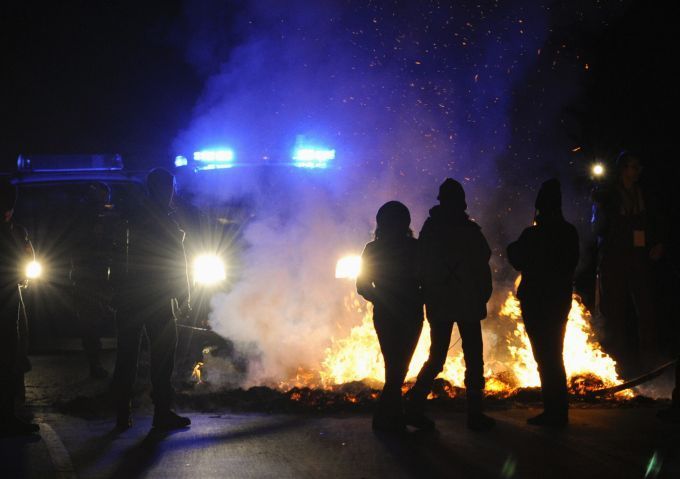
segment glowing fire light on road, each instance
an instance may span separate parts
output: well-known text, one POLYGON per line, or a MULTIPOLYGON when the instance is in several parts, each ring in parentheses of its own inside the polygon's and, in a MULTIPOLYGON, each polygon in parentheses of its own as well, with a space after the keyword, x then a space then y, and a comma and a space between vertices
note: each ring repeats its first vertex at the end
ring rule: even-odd
POLYGON ((339 279, 350 279, 355 280, 359 275, 361 271, 361 257, 357 255, 352 255, 341 258, 336 264, 335 277, 339 279))
POLYGON ((191 377, 192 377, 192 379, 196 380, 197 384, 201 384, 203 383, 202 376, 202 368, 204 365, 204 363, 199 361, 200 362, 197 362, 193 369, 191 377))

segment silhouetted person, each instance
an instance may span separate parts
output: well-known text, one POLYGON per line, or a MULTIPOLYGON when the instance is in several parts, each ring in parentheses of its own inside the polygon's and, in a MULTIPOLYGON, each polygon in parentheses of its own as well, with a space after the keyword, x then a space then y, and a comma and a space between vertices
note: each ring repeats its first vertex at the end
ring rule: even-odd
POLYGON ((572 282, 579 255, 579 242, 577 230, 563 218, 561 204, 561 189, 558 180, 553 179, 543 182, 535 203, 536 210, 535 225, 524 230, 518 240, 507 247, 508 258, 513 267, 523 274, 517 293, 521 306, 523 319, 540 375, 544 412, 527 420, 529 424, 563 428, 568 422, 567 380, 563 360, 563 349, 565 332, 572 299, 572 282))
POLYGON ((362 255, 362 271, 357 280, 357 292, 373 304, 373 319, 385 364, 385 384, 373 417, 373 428, 380 431, 397 432, 405 430, 405 424, 401 390, 412 357, 422 329, 423 319, 423 302, 419 284, 415 276, 417 244, 410 229, 410 214, 406 206, 397 201, 390 201, 380 208, 376 217, 377 225, 374 241, 367 244, 362 255))
POLYGON ((0 436, 14 436, 38 433, 39 428, 36 424, 28 423, 18 418, 15 413, 15 399, 17 392, 17 374, 23 374, 23 371, 17 371, 19 364, 19 334, 18 330, 19 308, 19 284, 26 280, 25 269, 29 261, 33 259, 33 251, 25 229, 13 221, 12 217, 17 194, 16 189, 7 179, 0 179, 0 239, 0 436))
POLYGON ((615 356, 649 367, 656 357, 659 346, 658 329, 652 285, 653 281, 652 264, 664 255, 664 222, 652 196, 640 187, 639 182, 642 167, 638 158, 624 151, 617 160, 616 180, 609 188, 594 193, 592 227, 598 237, 599 249, 599 278, 600 310, 606 321, 607 345, 612 348, 615 356), (626 324, 631 302, 637 317, 637 337, 639 358, 626 355, 626 351, 631 346, 626 337, 626 324))
POLYGON ((183 244, 184 234, 169 217, 169 208, 174 192, 174 177, 165 169, 153 169, 147 177, 148 199, 140 204, 140 211, 130 213, 123 256, 118 262, 116 295, 118 338, 118 348, 112 387, 115 396, 118 430, 131 427, 131 402, 137 366, 141 333, 145 330, 149 340, 152 395, 155 408, 153 422, 153 427, 161 429, 172 429, 186 427, 191 423, 188 418, 179 416, 170 409, 174 393, 171 380, 174 365, 177 335, 171 304, 173 298, 189 301, 189 288, 183 244))
POLYGON ((76 237, 72 259, 71 280, 73 286, 74 302, 76 317, 90 371, 90 377, 97 379, 108 378, 108 373, 103 367, 100 360, 101 344, 99 335, 102 318, 108 315, 107 307, 109 302, 109 275, 113 250, 113 232, 108 220, 111 215, 107 210, 110 206, 110 188, 104 183, 96 182, 88 185, 84 203, 78 212, 77 221, 74 228, 76 237))
POLYGON ((658 418, 664 421, 675 423, 680 423, 680 361, 676 364, 675 375, 675 386, 672 393, 672 402, 670 407, 659 411, 657 414, 658 418))
POLYGON ((486 317, 486 304, 492 292, 491 272, 488 264, 491 252, 487 242, 478 225, 468 217, 464 191, 460 183, 449 178, 439 188, 439 205, 432 208, 419 236, 418 275, 422 283, 428 319, 431 331, 431 343, 429 357, 418 375, 416 383, 408 395, 406 418, 408 424, 423 429, 434 429, 434 422, 424 414, 426 400, 435 378, 443 369, 448 352, 454 322, 458 324, 466 366, 465 381, 467 392, 467 426, 474 430, 486 430, 494 427, 495 421, 482 413, 482 404, 485 381, 483 375, 483 346, 480 320, 486 317))

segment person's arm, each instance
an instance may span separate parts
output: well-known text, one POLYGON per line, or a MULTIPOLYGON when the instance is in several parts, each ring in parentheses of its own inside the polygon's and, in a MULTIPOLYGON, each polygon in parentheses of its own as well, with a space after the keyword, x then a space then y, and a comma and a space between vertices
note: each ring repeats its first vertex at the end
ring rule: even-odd
POLYGON ((591 195, 592 203, 591 230, 597 237, 601 238, 605 235, 609 222, 608 207, 610 193, 606 191, 598 189, 594 189, 591 195))
POLYGON ((525 270, 529 263, 531 252, 531 244, 532 228, 528 228, 523 231, 518 240, 508 245, 507 252, 508 260, 515 270, 520 271, 525 270))
POLYGON ((375 288, 373 281, 374 266, 371 251, 372 250, 370 242, 365 248, 361 256, 361 271, 356 280, 356 288, 358 293, 368 301, 373 302, 375 301, 375 288))

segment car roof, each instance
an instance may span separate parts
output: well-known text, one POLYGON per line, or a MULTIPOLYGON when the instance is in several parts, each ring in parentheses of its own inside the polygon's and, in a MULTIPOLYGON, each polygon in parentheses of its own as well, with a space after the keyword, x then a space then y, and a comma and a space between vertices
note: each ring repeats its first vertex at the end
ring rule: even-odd
POLYGON ((68 183, 96 182, 115 183, 133 183, 143 185, 146 172, 138 172, 117 170, 115 171, 68 171, 16 173, 10 177, 12 184, 17 186, 42 185, 56 185, 68 183))

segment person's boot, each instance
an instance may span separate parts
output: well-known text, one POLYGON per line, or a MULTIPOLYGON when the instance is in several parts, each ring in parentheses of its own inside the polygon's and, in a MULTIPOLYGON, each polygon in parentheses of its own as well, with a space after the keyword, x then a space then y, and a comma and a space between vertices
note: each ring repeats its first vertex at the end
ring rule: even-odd
POLYGON ((544 411, 544 412, 532 417, 527 419, 527 424, 532 425, 556 429, 561 429, 565 428, 568 424, 568 415, 566 412, 562 413, 553 413, 544 411))
POLYGON ((93 379, 107 379, 109 375, 108 371, 102 366, 97 353, 97 355, 89 355, 88 358, 90 377, 93 379))
POLYGON ((156 407, 154 413, 152 425, 153 428, 161 430, 166 430, 181 429, 189 427, 192 421, 188 417, 184 417, 177 414, 169 408, 160 408, 156 407))
POLYGON ((483 408, 483 390, 469 390, 466 392, 467 410, 467 427, 474 431, 487 431, 492 429, 495 427, 496 421, 482 412, 483 408))
POLYGON ((131 401, 119 401, 116 405, 116 430, 121 431, 121 432, 127 430, 131 428, 133 423, 132 416, 132 412, 131 401))
POLYGON ((405 402, 405 409, 404 418, 405 424, 425 431, 432 431, 436 429, 435 422, 424 414, 425 404, 424 400, 414 399, 412 395, 406 395, 405 402))
POLYGON ((406 431, 406 424, 403 415, 394 416, 377 413, 373 415, 372 424, 372 430, 379 432, 383 432, 393 434, 398 434, 406 431))
POLYGON ((670 407, 657 412, 657 418, 662 421, 675 424, 680 423, 680 384, 678 384, 673 391, 672 396, 672 403, 670 407))
POLYGON ((11 437, 31 435, 35 434, 39 432, 39 425, 23 421, 15 415, 14 408, 14 392, 12 388, 8 388, 4 391, 0 392, 0 437, 11 437))
POLYGON ((39 434, 40 427, 37 424, 26 422, 14 415, 9 415, 9 416, 0 418, 0 437, 10 437, 25 436, 39 434))

